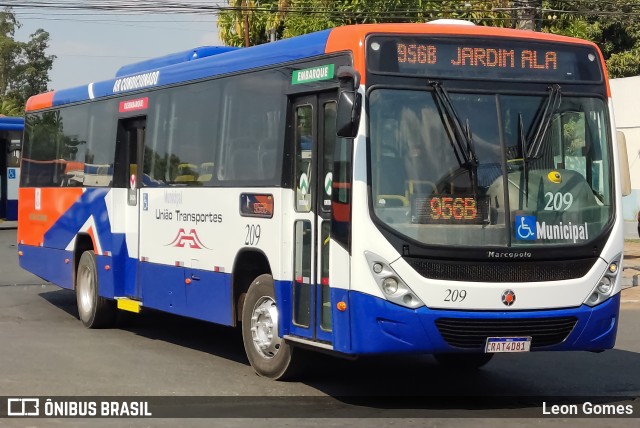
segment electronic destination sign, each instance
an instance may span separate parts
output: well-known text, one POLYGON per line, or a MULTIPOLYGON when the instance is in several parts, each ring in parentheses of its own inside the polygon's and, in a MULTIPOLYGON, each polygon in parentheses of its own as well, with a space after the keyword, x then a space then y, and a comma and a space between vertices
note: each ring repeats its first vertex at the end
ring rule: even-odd
POLYGON ((539 42, 517 39, 475 39, 448 37, 401 36, 373 36, 368 39, 367 52, 367 61, 369 72, 412 75, 436 78, 454 78, 500 80, 504 79, 564 82, 582 82, 597 83, 602 82, 602 72, 597 51, 591 46, 539 42))

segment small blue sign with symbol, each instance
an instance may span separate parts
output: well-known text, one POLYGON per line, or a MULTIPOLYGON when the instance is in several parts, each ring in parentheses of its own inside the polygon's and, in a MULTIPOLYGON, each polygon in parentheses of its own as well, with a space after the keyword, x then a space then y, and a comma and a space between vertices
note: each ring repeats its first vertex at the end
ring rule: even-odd
POLYGON ((521 240, 537 240, 537 231, 536 216, 519 216, 517 215, 515 219, 515 229, 516 239, 521 240))
POLYGON ((143 209, 144 211, 148 211, 148 195, 147 193, 143 193, 143 209))
POLYGON ((9 168, 8 171, 8 179, 16 179, 16 169, 14 168, 9 168))

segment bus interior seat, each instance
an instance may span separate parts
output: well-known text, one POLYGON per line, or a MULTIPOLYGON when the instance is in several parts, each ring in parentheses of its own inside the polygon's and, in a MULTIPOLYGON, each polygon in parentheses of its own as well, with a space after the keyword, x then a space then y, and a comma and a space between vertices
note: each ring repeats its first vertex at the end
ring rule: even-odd
POLYGON ((177 174, 174 181, 183 183, 188 182, 193 182, 197 180, 199 168, 197 165, 189 163, 183 163, 178 165, 178 169, 177 174))
POLYGON ((198 178, 199 183, 200 182, 207 182, 211 180, 213 176, 214 168, 214 163, 212 162, 205 162, 200 165, 200 174, 198 178))

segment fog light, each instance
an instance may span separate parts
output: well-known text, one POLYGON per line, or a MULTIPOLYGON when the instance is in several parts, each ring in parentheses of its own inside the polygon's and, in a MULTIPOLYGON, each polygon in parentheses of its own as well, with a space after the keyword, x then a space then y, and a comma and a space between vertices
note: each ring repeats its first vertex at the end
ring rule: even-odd
POLYGON ((589 302, 594 304, 598 302, 599 298, 599 297, 598 293, 592 293, 592 294, 589 298, 589 302))
POLYGON ((395 278, 391 277, 383 280, 382 285, 383 291, 388 295, 392 295, 396 293, 398 289, 398 282, 395 278))
POLYGON ((408 295, 403 296, 403 302, 408 306, 412 306, 414 302, 413 303, 413 298, 412 296, 407 294, 408 295))
POLYGON ((383 268, 382 264, 378 263, 374 263, 373 266, 373 271, 377 274, 381 273, 383 269, 383 268))
POLYGON ((610 279, 606 276, 601 279, 601 280, 597 288, 597 291, 602 294, 606 295, 610 292, 612 287, 612 283, 610 279))

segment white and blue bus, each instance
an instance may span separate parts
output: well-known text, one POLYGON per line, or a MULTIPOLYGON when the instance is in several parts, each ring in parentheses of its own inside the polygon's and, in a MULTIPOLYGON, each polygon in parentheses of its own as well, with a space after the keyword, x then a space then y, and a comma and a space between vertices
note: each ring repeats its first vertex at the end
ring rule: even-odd
POLYGON ((14 117, 0 116, 0 160, 0 220, 6 220, 13 221, 17 220, 18 212, 18 197, 20 157, 24 124, 24 118, 20 117, 14 117))
POLYGON ((385 24, 341 27, 250 48, 203 48, 124 67, 113 79, 35 96, 28 101, 22 165, 18 239, 21 267, 76 293, 80 320, 89 328, 112 327, 118 309, 136 312, 149 308, 230 326, 241 326, 248 359, 258 375, 279 379, 291 374, 301 358, 301 347, 346 356, 381 354, 426 353, 457 367, 480 367, 496 353, 575 350, 600 351, 614 347, 619 313, 623 249, 621 160, 615 136, 609 85, 602 55, 593 43, 554 35, 465 25, 385 24))

